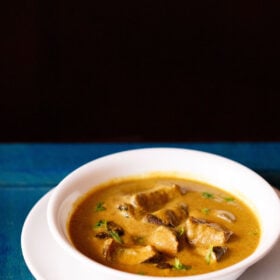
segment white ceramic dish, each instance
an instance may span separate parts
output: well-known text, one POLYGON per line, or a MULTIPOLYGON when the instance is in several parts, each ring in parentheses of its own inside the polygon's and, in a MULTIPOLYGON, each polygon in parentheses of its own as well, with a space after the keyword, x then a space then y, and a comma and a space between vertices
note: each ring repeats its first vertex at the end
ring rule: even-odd
MULTIPOLYGON (((55 189, 48 204, 47 218, 50 231, 55 240, 67 253, 71 255, 81 264, 91 271, 92 275, 98 274, 107 280, 113 278, 117 280, 127 280, 132 278, 131 274, 109 268, 89 259, 75 249, 69 241, 67 229, 67 220, 73 204, 80 196, 87 192, 95 186, 114 178, 145 175, 149 173, 158 172, 176 173, 182 176, 206 182, 226 190, 246 202, 257 214, 260 220, 262 233, 260 243, 255 252, 244 260, 227 268, 206 274, 184 277, 176 277, 181 279, 196 280, 214 279, 219 280, 235 280, 249 267, 265 256, 275 244, 280 232, 280 205, 278 197, 268 183, 257 174, 240 164, 216 155, 192 150, 163 148, 153 148, 151 149, 142 149, 123 152, 104 157, 89 163, 79 168, 66 177, 55 189)), ((174 280, 174 277, 157 277, 143 276, 134 274, 134 279, 155 279, 174 280)))

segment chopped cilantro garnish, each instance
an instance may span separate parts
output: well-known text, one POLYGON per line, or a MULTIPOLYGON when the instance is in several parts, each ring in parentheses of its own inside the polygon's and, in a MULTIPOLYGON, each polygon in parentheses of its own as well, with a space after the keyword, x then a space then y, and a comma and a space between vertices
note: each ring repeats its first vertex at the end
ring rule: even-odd
POLYGON ((202 208, 201 211, 203 214, 208 215, 210 211, 210 209, 208 208, 202 208))
POLYGON ((102 233, 106 234, 111 237, 116 241, 119 243, 123 243, 122 239, 121 239, 120 235, 117 231, 113 230, 111 230, 108 224, 107 220, 99 220, 94 226, 94 227, 92 228, 97 229, 103 228, 101 229, 106 230, 102 233))
POLYGON ((106 208, 104 206, 104 202, 98 202, 96 206, 95 207, 95 212, 98 212, 106 210, 106 208))
POLYGON ((116 241, 119 243, 123 243, 123 242, 119 234, 115 231, 109 231, 110 236, 116 241))
POLYGON ((226 197, 223 199, 227 202, 231 202, 235 200, 233 197, 226 197))
POLYGON ((214 195, 212 193, 204 192, 203 191, 202 196, 205 198, 209 198, 207 199, 214 198, 214 195))
POLYGON ((175 258, 174 264, 172 268, 175 270, 187 270, 193 268, 190 266, 182 264, 178 258, 175 258))
POLYGON ((206 257, 205 255, 205 260, 207 264, 210 264, 212 255, 213 253, 213 246, 211 246, 207 252, 206 257))
POLYGON ((105 220, 99 220, 94 226, 94 228, 98 228, 105 227, 103 228, 107 229, 107 221, 105 220))
POLYGON ((178 231, 179 236, 182 236, 183 235, 185 231, 184 227, 180 227, 178 231))

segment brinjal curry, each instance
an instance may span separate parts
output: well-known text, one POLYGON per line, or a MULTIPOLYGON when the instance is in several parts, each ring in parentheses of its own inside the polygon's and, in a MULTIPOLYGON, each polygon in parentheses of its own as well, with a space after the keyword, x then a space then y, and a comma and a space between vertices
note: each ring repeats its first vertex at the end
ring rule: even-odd
POLYGON ((127 179, 116 181, 112 181, 94 189, 77 202, 69 219, 69 235, 75 247, 85 255, 107 266, 120 270, 138 274, 161 276, 173 276, 192 275, 205 273, 223 268, 240 261, 251 254, 257 247, 261 233, 258 221, 252 210, 236 197, 215 187, 195 181, 177 178, 157 177, 127 179))

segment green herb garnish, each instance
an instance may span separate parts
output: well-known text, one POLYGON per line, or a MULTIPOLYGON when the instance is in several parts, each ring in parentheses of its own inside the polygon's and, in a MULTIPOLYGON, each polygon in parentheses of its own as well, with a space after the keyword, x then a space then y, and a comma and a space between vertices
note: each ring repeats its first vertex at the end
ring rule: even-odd
POLYGON ((94 226, 95 229, 104 227, 107 231, 107 221, 105 220, 99 220, 94 226))
POLYGON ((223 199, 227 202, 233 202, 235 199, 232 197, 226 197, 223 199))
POLYGON ((175 258, 174 264, 172 268, 175 270, 187 270, 193 268, 190 266, 182 264, 178 258, 175 258))
POLYGON ((209 199, 214 198, 214 195, 212 193, 204 192, 202 194, 203 197, 209 199))
POLYGON ((213 252, 213 246, 211 246, 207 252, 206 257, 205 255, 205 260, 207 264, 210 264, 213 252))
POLYGON ((208 208, 202 208, 201 211, 203 214, 208 215, 210 211, 210 209, 208 208))
POLYGON ((106 208, 104 206, 104 202, 98 202, 95 207, 95 212, 98 212, 106 210, 106 208))
POLYGON ((179 236, 182 236, 183 235, 185 231, 184 227, 180 227, 178 231, 179 236))
POLYGON ((110 236, 117 242, 119 243, 123 243, 123 242, 119 234, 115 231, 109 231, 110 236))

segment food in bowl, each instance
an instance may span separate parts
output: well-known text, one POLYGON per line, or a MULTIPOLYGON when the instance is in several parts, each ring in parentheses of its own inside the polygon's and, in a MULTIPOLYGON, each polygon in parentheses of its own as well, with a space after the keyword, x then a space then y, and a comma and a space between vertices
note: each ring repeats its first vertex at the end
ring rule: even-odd
MULTIPOLYGON (((69 229, 69 217, 79 208, 79 204, 91 193, 100 196, 91 210, 96 215, 101 215, 86 226, 92 233, 92 239, 96 239, 101 243, 106 241, 106 246, 99 245, 106 257, 115 259, 117 254, 126 246, 126 238, 130 236, 127 232, 120 233, 128 230, 113 216, 105 217, 103 209, 107 207, 101 196, 112 183, 116 189, 119 184, 132 184, 137 179, 145 180, 150 178, 157 181, 155 185, 149 183, 149 189, 136 190, 139 193, 154 192, 162 179, 164 184, 178 185, 180 194, 187 197, 191 192, 193 183, 200 192, 200 199, 208 203, 222 197, 225 205, 237 202, 248 211, 248 215, 257 218, 258 230, 254 227, 250 230, 252 238, 256 238, 256 247, 248 256, 234 264, 206 273, 182 276, 181 279, 196 280, 235 280, 248 268, 265 256, 273 248, 280 234, 280 204, 279 199, 270 185, 256 173, 241 164, 217 155, 194 150, 171 148, 149 148, 132 150, 109 155, 92 161, 78 168, 63 179, 53 191, 48 203, 47 216, 50 232, 59 245, 76 261, 76 265, 83 268, 89 278, 94 277, 104 280, 114 279, 118 280, 143 279, 159 279, 172 280, 174 276, 156 276, 132 274, 112 267, 89 257, 77 249, 72 240, 69 229), (120 231, 116 229, 115 224, 124 228, 120 231), (202 189, 209 186, 215 188, 208 190, 202 189), (189 181, 181 184, 181 179, 189 181), (121 241, 117 241, 119 235, 121 241)), ((163 273, 169 270, 168 266, 179 273, 185 269, 188 273, 195 271, 196 264, 190 262, 196 257, 185 260, 181 258, 181 236, 187 237, 187 246, 208 266, 219 268, 233 256, 231 246, 238 241, 240 233, 228 223, 223 224, 221 232, 224 236, 225 245, 218 244, 220 256, 213 256, 218 253, 211 247, 199 249, 196 238, 192 238, 186 228, 180 228, 176 221, 168 222, 155 212, 159 211, 166 212, 165 206, 174 202, 173 198, 165 203, 164 207, 153 209, 142 205, 146 213, 146 217, 138 216, 143 220, 151 216, 154 221, 159 221, 168 224, 158 225, 148 222, 140 229, 144 235, 147 226, 161 229, 157 231, 159 237, 162 231, 171 232, 170 236, 178 243, 178 256, 168 253, 165 261, 160 262, 161 269, 156 268, 163 273)), ((218 208, 210 205, 199 206, 197 212, 192 209, 190 200, 185 207, 179 208, 179 213, 187 216, 185 226, 188 220, 191 225, 203 228, 219 221, 210 218, 218 208), (199 212, 202 216, 193 214, 199 212)), ((131 204, 131 196, 136 195, 127 193, 128 202, 116 196, 118 213, 122 212, 124 217, 129 214, 129 209, 120 205, 120 201, 133 205, 134 209, 137 205, 131 204)), ((230 212, 222 215, 234 220, 233 225, 244 219, 236 212, 226 208, 220 210, 230 212)), ((142 247, 141 238, 137 238, 139 230, 137 230, 135 246, 142 247)), ((247 244, 240 244, 240 252, 245 251, 247 244)), ((156 250, 155 255, 163 255, 160 250, 156 250)), ((154 255, 154 246, 148 245, 154 255)), ((152 200, 151 206, 159 204, 152 200)), ((146 271, 138 270, 140 274, 146 271)))
POLYGON ((231 194, 213 186, 200 182, 178 177, 171 177, 161 174, 143 177, 127 178, 110 181, 95 187, 76 202, 68 223, 69 236, 75 247, 86 256, 109 267, 136 274, 159 276, 180 276, 206 273, 224 268, 240 261, 253 253, 259 243, 261 232, 259 222, 254 212, 244 203, 239 199, 231 194))

